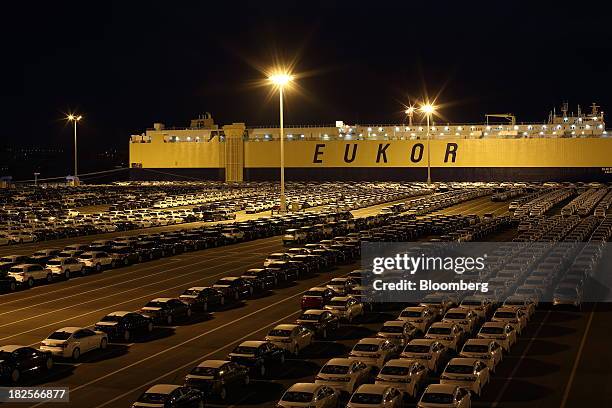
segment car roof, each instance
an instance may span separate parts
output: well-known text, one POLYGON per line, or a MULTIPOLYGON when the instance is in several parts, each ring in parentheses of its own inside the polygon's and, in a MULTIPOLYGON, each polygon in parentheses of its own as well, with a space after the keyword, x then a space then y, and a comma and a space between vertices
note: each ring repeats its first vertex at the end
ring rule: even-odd
POLYGON ((176 390, 176 389, 181 387, 179 385, 169 384, 158 384, 149 388, 146 392, 146 393, 157 394, 169 394, 176 390))
POLYGON ((320 315, 329 311, 317 309, 309 309, 305 311, 304 310, 303 314, 318 315, 320 315))
POLYGON ((324 365, 335 365, 346 366, 350 366, 356 360, 345 358, 332 358, 324 365))
POLYGON ((62 332, 73 333, 79 330, 85 329, 81 327, 64 327, 56 330, 54 331, 56 332, 62 332))
POLYGON ((448 364, 453 365, 472 365, 477 361, 479 361, 479 359, 473 358, 469 358, 459 357, 457 358, 452 358, 448 363, 448 364))
POLYGON ((10 353, 16 350, 27 346, 19 345, 5 345, 1 347, 0 346, 0 351, 6 352, 10 353))
POLYGON ((281 324, 274 327, 274 330, 292 330, 297 327, 299 326, 295 324, 281 324))
POLYGON ((186 290, 188 290, 201 291, 205 289, 206 288, 208 287, 200 286, 195 286, 197 287, 192 287, 186 290))
POLYGON ((493 342, 495 342, 495 339, 488 339, 470 338, 472 339, 467 339, 465 343, 464 342, 464 346, 468 344, 471 345, 488 345, 493 342))
POLYGON ((386 340, 388 339, 377 337, 370 337, 368 338, 364 338, 360 340, 359 340, 357 344, 374 344, 379 345, 389 340, 386 340))
POLYGON ((198 364, 198 367, 217 368, 218 368, 229 362, 230 361, 224 360, 205 360, 198 364))
POLYGON ((408 324, 405 321, 401 320, 389 320, 391 321, 386 321, 383 326, 400 326, 402 327, 408 324))
POLYGON ((414 339, 412 340, 407 344, 412 345, 425 345, 429 346, 433 343, 439 341, 435 339, 429 339, 421 338, 419 339, 414 339))
POLYGON ((109 313, 108 316, 115 316, 122 317, 133 312, 125 311, 114 311, 116 312, 109 313))
POLYGON ((449 322, 444 322, 440 321, 442 322, 435 322, 429 327, 451 327, 455 326, 455 323, 449 322))
POLYGON ((359 392, 363 393, 374 394, 382 395, 386 390, 386 389, 391 388, 387 385, 381 384, 362 384, 355 392, 359 392))
POLYGON ((321 387, 321 385, 320 384, 310 383, 296 383, 287 389, 287 392, 291 391, 294 392, 305 392, 314 393, 317 389, 321 387))
POLYGON ((246 341, 242 342, 239 346, 250 347, 258 347, 269 342, 265 341, 259 341, 253 340, 251 341, 246 341))
POLYGON ((337 296, 332 298, 331 301, 343 301, 343 302, 347 301, 352 297, 348 296, 337 296))
POLYGON ((428 310, 429 308, 429 307, 422 305, 424 306, 413 306, 404 308, 402 311, 421 311, 428 310))
POLYGON ((508 325, 508 323, 503 321, 491 321, 483 323, 482 327, 504 327, 508 325))
POLYGON ((310 291, 318 291, 322 292, 328 290, 328 288, 324 287, 313 287, 307 290, 310 291))
POLYGON ((454 308, 449 309, 446 313, 465 313, 465 314, 469 313, 469 310, 465 309, 467 308, 456 307, 454 308))
POLYGON ((151 302, 166 302, 173 299, 174 298, 154 298, 156 299, 152 299, 151 302))
POLYGON ((394 359, 388 360, 385 364, 385 366, 402 367, 411 367, 414 363, 418 362, 417 360, 413 359, 397 358, 399 359, 394 359))
POLYGON ((435 393, 450 394, 454 394, 455 391, 457 387, 456 385, 446 384, 431 384, 426 388, 425 393, 435 393))

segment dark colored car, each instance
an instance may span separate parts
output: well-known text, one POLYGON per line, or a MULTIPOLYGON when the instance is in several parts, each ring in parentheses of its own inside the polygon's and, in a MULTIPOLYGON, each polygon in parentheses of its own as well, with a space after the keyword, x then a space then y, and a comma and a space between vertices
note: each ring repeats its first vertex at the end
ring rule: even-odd
POLYGON ((111 257, 116 265, 123 265, 125 266, 139 262, 140 258, 139 254, 131 248, 126 246, 114 246, 109 248, 107 252, 111 257))
POLYGON ((251 296, 253 292, 253 288, 250 283, 246 280, 242 278, 238 277, 226 277, 217 281, 213 286, 213 288, 217 289, 224 293, 224 296, 228 299, 236 299, 245 298, 251 296))
POLYGON ((266 268, 271 269, 277 269, 282 271, 285 275, 287 281, 296 281, 299 277, 299 268, 297 265, 293 264, 288 261, 275 261, 268 264, 270 265, 266 268))
POLYGON ((8 345, 0 347, 0 380, 7 380, 16 384, 22 378, 22 374, 45 371, 50 370, 53 366, 53 359, 50 352, 44 352, 27 346, 15 345, 8 345))
POLYGON ((301 300, 301 307, 303 310, 312 309, 322 309, 333 297, 337 295, 333 290, 325 287, 313 287, 304 293, 301 300))
POLYGON ((277 286, 280 282, 285 280, 284 274, 277 274, 274 270, 270 270, 265 268, 257 268, 248 270, 241 276, 244 278, 252 277, 256 277, 264 282, 264 287, 267 289, 277 286))
POLYGON ((143 315, 151 317, 155 321, 163 324, 172 325, 174 321, 182 318, 185 319, 189 319, 192 313, 190 305, 187 304, 176 298, 156 298, 147 303, 140 311, 143 315))
POLYGON ((149 408, 153 407, 168 408, 203 408, 205 396, 202 392, 194 388, 169 384, 158 384, 153 386, 143 393, 132 406, 132 408, 149 408))
POLYGON ((228 389, 243 386, 249 384, 249 369, 236 363, 231 361, 215 360, 207 360, 202 362, 197 366, 193 368, 185 378, 185 385, 202 390, 207 395, 216 396, 223 400, 227 398, 228 389))
POLYGON ((212 308, 222 306, 225 304, 225 298, 223 292, 211 287, 193 287, 184 291, 182 295, 179 296, 179 300, 191 306, 192 310, 200 310, 205 312, 212 308))
POLYGON ((42 249, 44 250, 39 250, 32 254, 29 258, 29 262, 32 263, 39 264, 45 266, 48 261, 56 256, 60 253, 60 249, 42 249))
POLYGON ((29 257, 24 255, 7 255, 9 256, 4 256, 0 258, 0 271, 8 271, 12 267, 21 264, 28 263, 29 257))
POLYGON ((340 325, 340 322, 338 317, 327 310, 313 309, 308 309, 296 320, 296 324, 309 328, 317 335, 323 338, 327 338, 330 333, 337 331, 340 325))
POLYGON ((228 355, 228 359, 236 363, 249 368, 255 373, 261 376, 265 376, 267 369, 271 366, 285 363, 285 351, 270 342, 264 341, 245 341, 238 346, 228 355))
POLYGON ((107 333, 109 338, 118 339, 122 339, 129 342, 135 335, 139 335, 151 333, 153 330, 153 320, 149 317, 137 312, 117 311, 107 315, 95 324, 95 329, 107 333))

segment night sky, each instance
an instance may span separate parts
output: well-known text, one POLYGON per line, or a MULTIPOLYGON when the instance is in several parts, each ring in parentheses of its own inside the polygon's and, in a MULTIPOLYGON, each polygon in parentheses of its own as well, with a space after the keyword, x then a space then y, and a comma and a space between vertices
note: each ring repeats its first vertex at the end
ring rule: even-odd
POLYGON ((296 73, 309 73, 298 82, 304 92, 288 95, 286 122, 292 124, 320 124, 343 120, 348 123, 386 123, 403 121, 402 104, 421 96, 426 88, 430 96, 437 94, 445 119, 452 122, 483 121, 485 113, 514 112, 521 121, 545 121, 551 109, 567 99, 573 110, 578 102, 585 108, 595 100, 606 110, 612 109, 612 39, 608 13, 602 3, 525 2, 409 1, 295 1, 156 2, 112 1, 26 3, 12 13, 3 14, 11 30, 9 52, 16 57, 4 62, 20 71, 4 89, 18 93, 21 104, 5 94, 3 104, 9 116, 2 132, 2 144, 71 148, 71 132, 60 118, 73 109, 86 116, 80 128, 81 148, 95 150, 114 148, 126 150, 129 135, 141 132, 158 120, 169 126, 184 126, 200 112, 211 111, 218 124, 241 120, 251 126, 277 123, 277 103, 267 99, 268 89, 251 86, 263 76, 256 68, 269 66, 277 56, 286 61, 296 59, 296 73))

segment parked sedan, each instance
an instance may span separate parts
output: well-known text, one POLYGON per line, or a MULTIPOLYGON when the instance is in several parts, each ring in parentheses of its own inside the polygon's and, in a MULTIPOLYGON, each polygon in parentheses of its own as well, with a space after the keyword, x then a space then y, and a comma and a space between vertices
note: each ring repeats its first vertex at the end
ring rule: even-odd
POLYGON ((424 338, 438 340, 448 348, 456 351, 460 345, 463 338, 464 332, 460 325, 448 322, 436 322, 431 325, 424 338))
POLYGON ((483 388, 489 382, 490 378, 489 369, 486 363, 478 359, 472 358, 453 358, 447 364, 440 378, 440 384, 455 385, 469 390, 475 395, 480 396, 483 388))
POLYGON ((425 333, 429 327, 435 320, 435 313, 431 311, 428 307, 424 306, 417 306, 413 307, 407 307, 401 312, 397 319, 409 322, 416 327, 423 333, 425 333))
POLYGON ((352 359, 342 358, 333 358, 326 363, 315 377, 315 383, 327 385, 334 388, 347 393, 351 393, 360 385, 366 382, 370 376, 371 372, 371 368, 364 362, 352 359))
POLYGON ((183 292, 179 297, 179 300, 191 306, 192 310, 199 310, 206 312, 211 308, 222 306, 225 304, 225 297, 221 291, 212 287, 191 287, 183 292))
POLYGON ((117 311, 107 315, 95 324, 95 329, 107 333, 110 339, 111 338, 121 339, 125 341, 130 341, 136 334, 150 334, 153 330, 153 320, 149 317, 141 313, 124 311, 117 311))
POLYGON ((402 358, 389 360, 380 371, 375 379, 375 383, 383 385, 393 386, 412 398, 416 397, 417 392, 421 389, 421 386, 425 383, 428 371, 427 367, 420 361, 412 359, 404 359, 402 358))
POLYGON ((337 408, 340 392, 326 385, 311 383, 296 383, 289 387, 285 392, 277 404, 277 408, 337 408))
POLYGON ((54 363, 51 353, 35 349, 31 347, 18 345, 6 345, 0 347, 0 379, 6 379, 13 383, 19 382, 23 374, 36 372, 37 373, 47 371, 52 368, 54 363))
POLYGON ((423 393, 417 405, 417 408, 471 408, 471 396, 470 392, 457 386, 445 384, 430 384, 423 393))
POLYGON ((222 400, 227 398, 228 389, 235 388, 249 384, 249 369, 234 362, 221 360, 205 360, 191 370, 189 374, 185 377, 185 385, 196 388, 204 392, 206 395, 215 396, 222 400))
POLYGON ((87 328, 73 327, 65 327, 50 334, 41 344, 40 350, 49 352, 54 356, 58 357, 71 358, 75 361, 79 359, 82 354, 93 350, 102 349, 106 349, 108 342, 108 335, 101 331, 95 331, 87 328))
POLYGON ((302 297, 301 302, 301 306, 302 310, 313 309, 320 309, 324 307, 331 299, 337 295, 334 291, 328 288, 324 287, 313 287, 306 291, 302 297))
POLYGON ((448 349, 439 341, 432 339, 414 339, 407 344, 401 354, 401 358, 410 359, 415 359, 423 362, 431 372, 436 372, 446 357, 448 349))
POLYGON ((228 355, 228 359, 243 366, 251 368, 254 372, 263 377, 266 373, 269 367, 275 365, 284 364, 285 360, 285 350, 268 341, 245 341, 238 346, 228 355))
POLYGON ((140 311, 143 315, 150 317, 154 321, 169 325, 172 325, 174 321, 182 318, 184 319, 188 319, 192 316, 192 311, 190 306, 176 298, 156 298, 147 303, 140 311))
POLYGON ((250 283, 246 280, 242 278, 238 277, 226 277, 217 281, 212 287, 221 291, 226 299, 239 299, 248 297, 253 294, 253 288, 250 283))
POLYGON ((399 356, 401 348, 389 340, 382 338, 363 338, 356 343, 349 354, 349 359, 353 359, 364 362, 380 369, 389 360, 399 356))
POLYGON ((302 313, 302 315, 296 320, 296 324, 309 328, 317 335, 323 338, 327 338, 330 333, 336 332, 340 325, 339 318, 327 310, 313 309, 309 309, 302 313))
POLYGON ((488 366, 491 372, 495 374, 496 366, 503 360, 503 349, 501 345, 494 340, 490 339, 468 339, 464 345, 460 353, 460 357, 473 358, 477 358, 485 362, 488 366))
POLYGON ((298 355, 300 351, 311 344, 313 340, 314 334, 311 330, 305 327, 294 324, 281 324, 270 330, 265 338, 265 340, 274 344, 292 354, 298 355))
POLYGON ((512 346, 517 342, 517 332, 513 326, 505 322, 485 322, 480 329, 477 335, 478 338, 483 339, 492 339, 497 341, 502 346, 505 351, 509 351, 512 346))
POLYGON ((350 324, 357 317, 362 316, 364 312, 363 304, 356 299, 352 297, 334 297, 325 305, 325 309, 330 311, 341 319, 347 320, 350 324))
POLYGON ((151 387, 139 397, 132 407, 133 408, 204 408, 204 403, 205 397, 203 393, 196 389, 188 387, 170 384, 158 384, 151 387))
POLYGON ((382 327, 377 334, 377 337, 384 338, 403 348, 408 342, 416 337, 418 333, 418 329, 410 323, 400 320, 392 320, 384 323, 382 327))
POLYGON ((363 384, 352 395, 347 405, 347 408, 398 408, 402 406, 402 392, 396 388, 385 384, 363 384))

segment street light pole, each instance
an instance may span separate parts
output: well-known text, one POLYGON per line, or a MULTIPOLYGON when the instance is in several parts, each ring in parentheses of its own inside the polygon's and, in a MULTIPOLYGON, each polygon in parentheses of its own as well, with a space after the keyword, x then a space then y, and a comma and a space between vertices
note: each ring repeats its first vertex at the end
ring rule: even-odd
POLYGON ((427 113, 427 166, 427 184, 430 185, 431 183, 431 171, 430 152, 431 152, 430 147, 430 113, 427 113))
POLYGON ((285 213, 287 209, 286 207, 285 184, 285 176, 284 167, 285 163, 284 158, 284 125, 283 102, 283 87, 282 84, 279 88, 279 100, 280 122, 280 187, 280 212, 285 213))
POLYGON ((77 161, 78 163, 77 154, 77 120, 72 121, 74 122, 74 175, 76 178, 77 174, 77 161))

